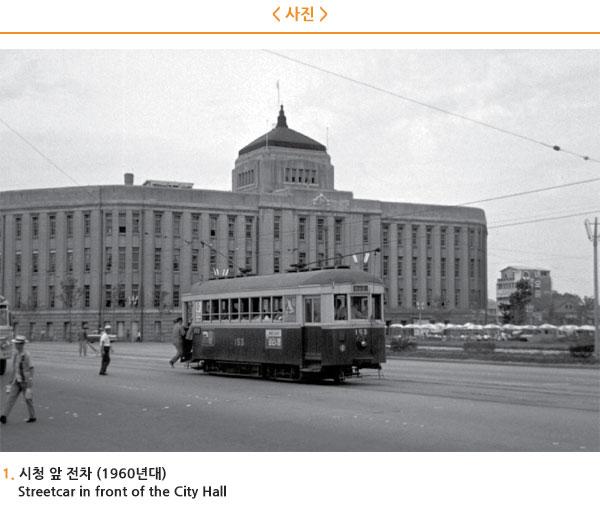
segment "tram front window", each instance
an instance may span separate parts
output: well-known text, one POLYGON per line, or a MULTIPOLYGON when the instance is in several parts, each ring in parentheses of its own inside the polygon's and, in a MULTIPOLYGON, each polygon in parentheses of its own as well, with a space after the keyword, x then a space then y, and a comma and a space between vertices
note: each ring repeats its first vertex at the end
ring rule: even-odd
POLYGON ((334 297, 334 310, 335 308, 334 319, 337 320, 348 320, 347 309, 347 296, 344 294, 335 294, 334 297))
POLYGON ((351 319, 368 319, 368 296, 351 296, 351 319))
POLYGON ((383 318, 381 301, 382 303, 382 295, 380 294, 373 294, 372 297, 372 307, 373 319, 378 320, 382 320, 383 318))

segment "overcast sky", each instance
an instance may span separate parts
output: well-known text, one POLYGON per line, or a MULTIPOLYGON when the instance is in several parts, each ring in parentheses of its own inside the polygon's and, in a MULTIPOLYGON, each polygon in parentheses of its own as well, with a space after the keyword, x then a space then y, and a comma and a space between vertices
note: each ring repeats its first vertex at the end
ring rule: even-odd
MULTIPOLYGON (((231 190, 231 172, 238 150, 271 128, 277 117, 277 80, 289 127, 327 144, 335 169, 336 189, 353 191, 356 198, 452 205, 600 177, 600 164, 577 157, 461 119, 262 51, 75 51, 0 51, 0 118, 28 140, 70 177, 65 176, 0 121, 0 190, 95 184, 121 184, 124 172, 134 172, 137 185, 150 178, 193 182, 196 188, 231 190)), ((388 91, 552 145, 600 160, 600 51, 421 50, 417 51, 301 51, 281 50, 283 54, 388 91)), ((477 205, 485 210, 488 222, 488 295, 494 299, 498 270, 512 263, 551 269, 554 290, 593 295, 592 246, 585 233, 584 218, 600 216, 599 181, 477 205), (497 228, 508 223, 579 214, 570 218, 497 228)))

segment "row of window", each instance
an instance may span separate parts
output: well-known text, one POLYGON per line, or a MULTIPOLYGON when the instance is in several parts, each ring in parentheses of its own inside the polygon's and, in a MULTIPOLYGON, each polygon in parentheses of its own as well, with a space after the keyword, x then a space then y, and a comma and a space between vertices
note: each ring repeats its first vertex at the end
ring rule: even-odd
MULTIPOLYGON (((296 295, 291 296, 270 296, 235 298, 208 299, 196 302, 195 312, 196 320, 211 322, 241 322, 245 321, 260 322, 297 322, 299 317, 296 307, 296 295)), ((320 295, 310 295, 302 297, 303 306, 302 313, 304 323, 322 323, 322 313, 321 300, 332 306, 334 321, 340 321, 368 319, 383 320, 381 295, 377 294, 370 295, 371 305, 369 309, 369 295, 349 295, 340 293, 332 296, 326 300, 320 295)))
MULTIPOLYGON (((55 309, 58 301, 62 302, 64 308, 91 308, 91 290, 90 285, 84 285, 80 287, 60 285, 57 289, 56 285, 47 285, 47 291, 46 308, 55 309)), ((132 284, 130 296, 126 296, 125 284, 112 285, 107 283, 104 287, 104 295, 103 306, 109 308, 139 307, 139 284, 132 284)), ((163 289, 161 285, 154 285, 153 292, 152 307, 158 308, 172 307, 176 308, 180 306, 180 297, 181 293, 179 285, 173 285, 173 289, 171 294, 163 289)), ((22 301, 21 286, 15 286, 15 309, 26 309, 30 310, 37 309, 39 305, 39 286, 33 285, 30 290, 27 302, 22 301)))
POLYGON ((255 181, 255 170, 253 169, 243 171, 239 171, 237 175, 238 181, 238 187, 241 187, 253 184, 255 181))
MULTIPOLYGON (((482 271, 482 259, 469 258, 468 273, 469 278, 475 278, 476 266, 479 273, 482 271)), ((384 278, 388 278, 390 267, 390 260, 388 255, 384 255, 382 262, 382 274, 384 278)), ((446 257, 440 257, 440 278, 447 278, 448 261, 446 257)), ((404 263, 405 261, 403 256, 397 256, 397 277, 404 277, 404 263)), ((426 257, 425 273, 426 277, 432 277, 433 273, 433 257, 426 257)), ((461 258, 454 258, 453 272, 455 278, 461 278, 461 258)), ((412 257, 411 274, 414 278, 418 276, 418 267, 419 257, 412 257)))
MULTIPOLYGON (((410 302, 411 308, 423 310, 443 310, 449 308, 451 301, 448 299, 447 290, 443 287, 439 296, 434 296, 431 288, 427 288, 424 300, 419 298, 419 290, 413 287, 410 302)), ((482 291, 477 289, 471 289, 469 295, 469 307, 481 307, 486 303, 482 301, 482 291)), ((454 293, 454 307, 459 309, 462 305, 462 293, 460 288, 455 288, 454 293)), ((397 296, 397 307, 404 307, 407 303, 404 297, 405 290, 399 286, 397 296)))
MULTIPOLYGON (((399 249, 404 247, 404 224, 393 225, 384 223, 382 226, 382 247, 390 246, 390 229, 395 226, 397 229, 397 246, 399 249)), ((469 249, 476 247, 482 249, 484 244, 484 236, 481 230, 473 228, 468 228, 467 238, 467 242, 469 249)), ((413 249, 419 248, 419 234, 420 226, 414 224, 411 228, 411 242, 413 249)), ((434 227, 428 224, 425 228, 425 243, 427 248, 433 248, 433 233, 434 227)), ((447 239, 449 227, 442 225, 439 229, 440 248, 447 248, 447 239)), ((454 235, 454 246, 456 250, 460 247, 461 237, 463 228, 459 227, 453 227, 454 235)), ((368 243, 368 235, 365 242, 368 243)))
POLYGON ((286 167, 284 171, 284 181, 287 183, 296 183, 313 185, 317 185, 317 170, 315 169, 294 168, 286 167))

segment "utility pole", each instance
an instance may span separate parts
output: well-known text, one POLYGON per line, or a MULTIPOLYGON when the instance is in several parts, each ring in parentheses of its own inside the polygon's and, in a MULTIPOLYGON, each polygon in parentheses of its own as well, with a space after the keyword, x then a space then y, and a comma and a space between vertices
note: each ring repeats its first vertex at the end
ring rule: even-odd
POLYGON ((600 347, 598 313, 599 308, 598 301, 598 261, 597 257, 598 235, 598 217, 596 217, 592 225, 589 219, 586 219, 585 224, 588 237, 593 244, 594 281, 594 352, 596 359, 600 360, 600 347))

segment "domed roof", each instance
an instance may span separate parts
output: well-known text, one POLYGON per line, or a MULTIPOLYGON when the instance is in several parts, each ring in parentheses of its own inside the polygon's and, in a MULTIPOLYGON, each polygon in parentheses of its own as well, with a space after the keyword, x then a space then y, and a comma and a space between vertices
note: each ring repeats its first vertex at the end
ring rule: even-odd
POLYGON ((267 146, 271 146, 320 151, 326 152, 326 147, 320 143, 294 130, 288 128, 286 119, 282 105, 280 110, 276 127, 270 131, 250 143, 239 151, 239 156, 267 146))

